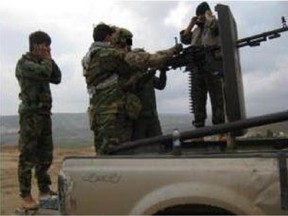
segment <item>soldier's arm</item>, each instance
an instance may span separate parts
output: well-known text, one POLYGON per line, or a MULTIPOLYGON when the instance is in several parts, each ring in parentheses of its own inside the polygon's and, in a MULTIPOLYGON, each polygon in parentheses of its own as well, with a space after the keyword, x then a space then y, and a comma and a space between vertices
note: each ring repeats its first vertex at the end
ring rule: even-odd
POLYGON ((138 53, 130 52, 126 54, 125 59, 132 68, 138 68, 142 69, 142 71, 146 70, 149 68, 157 68, 155 69, 161 68, 165 65, 166 61, 175 54, 179 53, 182 49, 182 45, 176 45, 169 49, 156 52, 155 54, 151 54, 147 52, 140 52, 138 53))
POLYGON ((20 78, 26 78, 34 80, 45 81, 49 81, 52 71, 52 62, 50 59, 46 59, 38 63, 31 61, 22 59, 22 60, 19 61, 16 67, 16 76, 20 78))
POLYGON ((184 34, 184 31, 186 30, 182 30, 181 32, 180 30, 180 39, 181 43, 185 44, 186 45, 190 45, 192 38, 192 32, 190 32, 186 34, 184 34))
POLYGON ((54 84, 59 84, 61 81, 62 76, 61 71, 57 64, 56 64, 54 60, 52 60, 52 72, 50 78, 50 80, 49 81, 54 84))
POLYGON ((160 73, 160 74, 159 78, 155 76, 154 75, 153 81, 153 85, 155 89, 162 90, 166 87, 167 79, 166 71, 165 70, 161 70, 160 73))
POLYGON ((163 68, 167 62, 167 60, 173 56, 174 55, 179 53, 183 48, 181 44, 177 44, 169 49, 156 52, 155 54, 150 54, 148 61, 150 63, 149 67, 153 67, 159 69, 163 68))
POLYGON ((192 38, 192 34, 193 36, 192 30, 195 25, 198 18, 199 17, 193 17, 190 22, 186 29, 181 31, 180 32, 180 40, 183 44, 188 45, 190 45, 192 38))

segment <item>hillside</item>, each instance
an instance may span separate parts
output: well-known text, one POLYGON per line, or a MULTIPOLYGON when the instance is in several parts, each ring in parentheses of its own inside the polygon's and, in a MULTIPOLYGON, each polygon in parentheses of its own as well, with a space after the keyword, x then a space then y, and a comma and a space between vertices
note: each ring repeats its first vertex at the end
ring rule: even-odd
MULTIPOLYGON (((52 115, 53 127, 53 137, 55 145, 60 146, 65 146, 69 147, 74 146, 87 146, 93 144, 93 133, 89 130, 88 121, 87 115, 85 113, 71 114, 58 113, 52 115)), ((162 127, 163 133, 166 134, 171 133, 173 129, 177 128, 181 131, 185 131, 193 129, 193 126, 191 125, 192 117, 190 114, 160 114, 160 120, 162 127)), ((16 145, 18 138, 18 132, 19 128, 18 123, 18 116, 0 116, 0 145, 16 145)), ((288 121, 276 124, 268 125, 261 127, 254 128, 249 131, 249 135, 265 136, 268 130, 276 134, 282 131, 284 134, 288 134, 288 121)))
MULTIPOLYGON (((53 139, 55 144, 57 145, 61 143, 61 145, 73 145, 73 143, 80 143, 86 145, 91 142, 92 138, 92 134, 88 128, 88 120, 85 113, 78 114, 53 114, 52 119, 53 139)), ((17 144, 19 126, 18 123, 18 116, 0 116, 0 130, 1 138, 0 145, 11 144, 17 144)))
MULTIPOLYGON (((70 114, 59 113, 52 115, 53 132, 53 137, 55 145, 65 145, 69 146, 78 145, 84 146, 89 145, 93 142, 93 134, 90 130, 88 124, 88 119, 86 113, 70 114)), ((18 123, 18 116, 0 116, 0 133, 1 137, 0 142, 1 146, 6 144, 12 145, 17 143, 19 126, 18 123)), ((160 119, 162 127, 164 133, 171 133, 175 127, 182 131, 191 129, 191 116, 189 115, 181 114, 177 115, 173 114, 164 114, 160 115, 160 119)))

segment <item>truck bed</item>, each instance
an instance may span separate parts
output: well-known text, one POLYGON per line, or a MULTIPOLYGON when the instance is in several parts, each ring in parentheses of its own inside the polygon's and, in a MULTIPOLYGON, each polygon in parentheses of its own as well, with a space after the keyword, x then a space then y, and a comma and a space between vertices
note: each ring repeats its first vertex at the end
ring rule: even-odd
POLYGON ((252 215, 261 214, 287 214, 288 196, 287 168, 288 156, 288 150, 277 150, 234 152, 218 152, 214 153, 208 152, 191 154, 191 152, 179 156, 167 155, 141 155, 98 157, 67 157, 64 161, 59 177, 60 209, 63 214, 107 214, 111 215, 120 214, 124 215, 155 214, 219 214, 248 214, 252 215))

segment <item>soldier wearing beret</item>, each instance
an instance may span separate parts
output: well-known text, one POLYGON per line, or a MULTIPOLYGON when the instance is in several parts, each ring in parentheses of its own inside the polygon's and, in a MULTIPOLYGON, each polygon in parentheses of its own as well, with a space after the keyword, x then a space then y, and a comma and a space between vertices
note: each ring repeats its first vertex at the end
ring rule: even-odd
MULTIPOLYGON (((194 119, 193 124, 196 128, 204 127, 207 116, 206 110, 207 94, 209 94, 212 108, 212 120, 213 124, 219 124, 224 123, 225 119, 224 104, 223 81, 223 65, 221 53, 221 50, 214 51, 212 47, 217 47, 221 46, 217 19, 213 15, 207 2, 203 2, 196 7, 196 16, 192 17, 188 27, 180 32, 181 42, 188 45, 198 46, 204 48, 206 51, 204 56, 196 62, 195 66, 191 72, 192 82, 191 88, 192 91, 194 119), (212 50, 210 52, 206 50, 212 50)), ((221 138, 222 134, 218 137, 221 138)))

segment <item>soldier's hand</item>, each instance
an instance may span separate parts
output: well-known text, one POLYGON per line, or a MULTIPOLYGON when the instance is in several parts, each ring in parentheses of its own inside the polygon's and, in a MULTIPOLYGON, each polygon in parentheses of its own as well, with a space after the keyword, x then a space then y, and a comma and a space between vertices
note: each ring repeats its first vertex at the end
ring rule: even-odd
POLYGON ((42 44, 38 44, 40 45, 36 45, 35 50, 36 55, 40 58, 43 59, 51 59, 51 51, 50 46, 49 46, 42 44))
POLYGON ((208 9, 205 13, 205 17, 206 19, 210 19, 213 15, 211 11, 209 10, 208 9))
POLYGON ((51 55, 50 51, 46 50, 44 51, 43 52, 43 59, 51 59, 51 55))
POLYGON ((177 44, 173 47, 174 49, 174 54, 179 54, 183 49, 183 45, 181 44, 177 44))
POLYGON ((191 25, 195 25, 198 19, 198 18, 199 17, 195 16, 191 18, 191 25))

